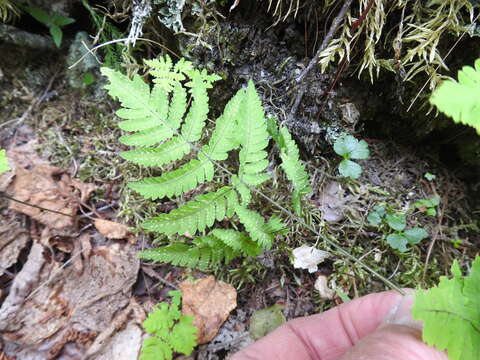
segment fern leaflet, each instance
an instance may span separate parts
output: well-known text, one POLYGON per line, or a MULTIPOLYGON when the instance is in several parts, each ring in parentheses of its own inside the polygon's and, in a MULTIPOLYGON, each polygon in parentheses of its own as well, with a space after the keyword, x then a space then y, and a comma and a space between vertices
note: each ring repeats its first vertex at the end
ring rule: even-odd
MULTIPOLYGON (((197 159, 192 160, 176 170, 166 173, 159 177, 151 177, 137 182, 129 183, 129 187, 138 192, 143 196, 150 199, 156 199, 180 194, 193 189, 199 184, 213 179, 214 173, 214 168, 212 160, 223 160, 227 158, 227 153, 238 146, 234 138, 236 131, 236 121, 239 115, 243 97, 245 96, 244 92, 240 91, 227 103, 223 115, 218 118, 216 126, 208 143, 202 147, 197 159)), ((182 140, 180 140, 177 147, 165 154, 163 147, 159 150, 155 150, 154 157, 160 150, 162 153, 162 160, 166 160, 170 157, 176 157, 178 148, 182 146, 182 140)), ((139 150, 132 153, 134 157, 145 156, 145 152, 139 150)), ((149 158, 139 161, 152 163, 149 158)), ((164 145, 167 151, 169 150, 168 145, 164 145)), ((158 161, 157 157, 154 161, 158 161)))
POLYGON ((280 130, 280 134, 286 147, 280 148, 280 156, 282 160, 281 166, 287 177, 292 183, 293 186, 292 203, 295 213, 299 216, 301 215, 301 201, 302 197, 308 194, 312 191, 310 184, 309 177, 303 165, 300 161, 298 148, 287 129, 283 126, 280 130))
POLYGON ((442 276, 437 286, 425 291, 420 290, 416 292, 415 301, 411 311, 414 319, 423 321, 423 339, 428 345, 436 347, 441 350, 447 350, 450 360, 478 360, 478 351, 480 347, 480 301, 479 297, 480 287, 480 257, 476 256, 469 276, 463 277, 457 262, 455 261, 452 267, 453 280, 442 276))
MULTIPOLYGON (((264 149, 268 146, 268 135, 266 121, 260 99, 252 81, 249 81, 245 94, 238 121, 238 134, 241 147, 239 155, 239 162, 238 182, 250 186, 257 186, 270 178, 268 174, 262 173, 268 165, 267 153, 264 149)), ((249 201, 249 197, 243 188, 242 204, 247 205, 249 201)))
POLYGON ((128 145, 139 145, 146 146, 163 141, 171 137, 174 133, 175 129, 167 122, 168 116, 169 100, 166 92, 161 87, 154 87, 151 93, 149 85, 144 82, 140 76, 136 75, 131 79, 121 73, 108 68, 102 68, 100 72, 107 77, 110 83, 105 86, 111 96, 118 99, 121 103, 123 107, 116 112, 117 116, 126 120, 119 123, 119 127, 123 130, 128 131, 138 131, 138 134, 125 135, 120 138, 120 141, 128 145))
POLYGON ((480 135, 480 59, 476 59, 474 67, 464 66, 458 73, 458 82, 450 80, 445 81, 435 90, 430 99, 430 102, 437 107, 440 111, 453 118, 454 122, 460 123, 474 127, 480 135))
POLYGON ((140 258, 151 260, 158 262, 166 262, 178 266, 183 266, 191 268, 197 268, 201 270, 207 270, 217 267, 223 263, 228 264, 235 258, 241 256, 257 256, 262 252, 261 248, 255 243, 244 233, 229 229, 216 229, 205 236, 197 237, 191 242, 195 245, 191 246, 181 243, 177 243, 155 249, 151 249, 144 251, 139 254, 140 258))
POLYGON ((264 221, 263 217, 259 214, 240 205, 236 206, 235 211, 239 218, 240 222, 244 225, 246 230, 254 241, 258 244, 263 248, 270 249, 273 243, 274 238, 274 234, 270 230, 268 224, 264 221))
POLYGON ((142 225, 145 229, 152 231, 170 235, 177 233, 181 235, 188 233, 192 235, 199 231, 203 232, 208 227, 212 226, 215 220, 223 220, 228 214, 233 212, 232 207, 236 202, 235 193, 231 187, 223 187, 214 192, 197 196, 195 199, 176 209, 167 214, 161 214, 160 216, 151 218, 145 221, 142 225))
POLYGON ((143 322, 142 326, 151 336, 144 340, 140 357, 141 360, 171 360, 173 356, 173 352, 178 352, 186 355, 190 355, 196 345, 197 329, 193 324, 193 317, 188 315, 182 315, 180 308, 180 299, 181 295, 180 291, 170 291, 169 294, 172 298, 171 304, 163 303, 156 304, 154 311, 149 313, 147 319, 143 322))

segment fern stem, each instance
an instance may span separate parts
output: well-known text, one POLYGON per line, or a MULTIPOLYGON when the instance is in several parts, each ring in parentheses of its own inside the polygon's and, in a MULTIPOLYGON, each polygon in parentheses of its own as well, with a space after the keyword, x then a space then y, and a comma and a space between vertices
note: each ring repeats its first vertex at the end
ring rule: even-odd
POLYGON ((402 295, 406 295, 405 291, 399 287, 394 283, 382 275, 377 272, 365 263, 358 258, 354 256, 347 251, 337 243, 335 241, 324 236, 317 231, 313 226, 309 225, 300 218, 284 207, 258 190, 253 187, 251 189, 265 199, 282 211, 298 221, 299 223, 322 239, 340 253, 353 261, 367 270, 373 275, 382 281, 390 287, 398 292, 402 295))

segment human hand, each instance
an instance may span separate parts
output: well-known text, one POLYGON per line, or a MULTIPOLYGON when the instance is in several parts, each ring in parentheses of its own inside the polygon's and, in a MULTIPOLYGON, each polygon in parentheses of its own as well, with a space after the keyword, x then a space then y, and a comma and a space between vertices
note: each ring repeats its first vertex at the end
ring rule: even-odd
POLYGON ((421 323, 414 321, 411 317, 410 309, 413 302, 413 293, 410 289, 405 297, 393 291, 384 292, 368 295, 341 305, 323 313, 307 317, 295 319, 286 323, 268 335, 234 355, 230 360, 293 360, 364 360, 449 360, 446 354, 428 346, 421 341, 421 323))

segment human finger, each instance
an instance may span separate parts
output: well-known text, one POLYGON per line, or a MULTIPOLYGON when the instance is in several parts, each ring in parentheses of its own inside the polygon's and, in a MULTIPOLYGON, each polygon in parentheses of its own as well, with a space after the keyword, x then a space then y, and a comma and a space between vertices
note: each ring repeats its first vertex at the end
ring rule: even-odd
POLYGON ((292 359, 331 360, 336 359, 342 355, 362 338, 379 327, 390 313, 401 304, 403 297, 398 292, 388 291, 362 297, 341 305, 326 312, 312 316, 291 320, 268 335, 233 356, 231 360, 248 360, 263 359, 288 360, 292 359))

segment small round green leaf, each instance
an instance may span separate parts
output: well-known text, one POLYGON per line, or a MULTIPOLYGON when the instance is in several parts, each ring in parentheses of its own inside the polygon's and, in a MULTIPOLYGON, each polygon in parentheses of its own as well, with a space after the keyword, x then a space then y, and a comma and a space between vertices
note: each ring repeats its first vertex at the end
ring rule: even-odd
POLYGON ((404 235, 408 241, 408 243, 413 245, 418 243, 429 236, 427 232, 422 228, 415 227, 417 228, 415 228, 404 231, 404 235))
POLYGON ((285 317, 282 312, 283 306, 276 304, 272 306, 264 309, 255 311, 250 319, 250 334, 254 340, 259 339, 275 329, 286 321, 285 317))
POLYGON ((368 222, 372 225, 378 226, 382 221, 382 217, 381 216, 378 212, 372 211, 372 213, 371 211, 367 217, 368 222))
POLYGON ((362 170, 361 166, 358 164, 350 160, 345 159, 340 162, 339 167, 340 168, 338 168, 341 175, 345 177, 349 177, 353 179, 356 179, 360 177, 362 170))
POLYGON ((405 215, 401 214, 387 214, 386 219, 387 222, 389 226, 393 229, 397 231, 402 231, 406 226, 406 220, 405 215))
POLYGON ((389 234, 386 239, 388 244, 394 249, 396 249, 400 251, 401 252, 406 252, 407 250, 406 246, 408 242, 407 238, 406 238, 401 234, 389 234))
POLYGON ((346 158, 349 158, 352 151, 356 148, 358 144, 358 140, 353 137, 354 136, 349 135, 345 135, 337 139, 334 144, 334 150, 337 154, 346 158))
POLYGON ((373 211, 377 213, 382 217, 384 217, 386 213, 385 207, 381 205, 376 205, 377 206, 374 206, 373 210, 375 210, 373 211))
POLYGON ((370 156, 367 142, 363 140, 362 140, 357 143, 357 144, 353 150, 351 151, 350 158, 359 160, 366 159, 370 156))

